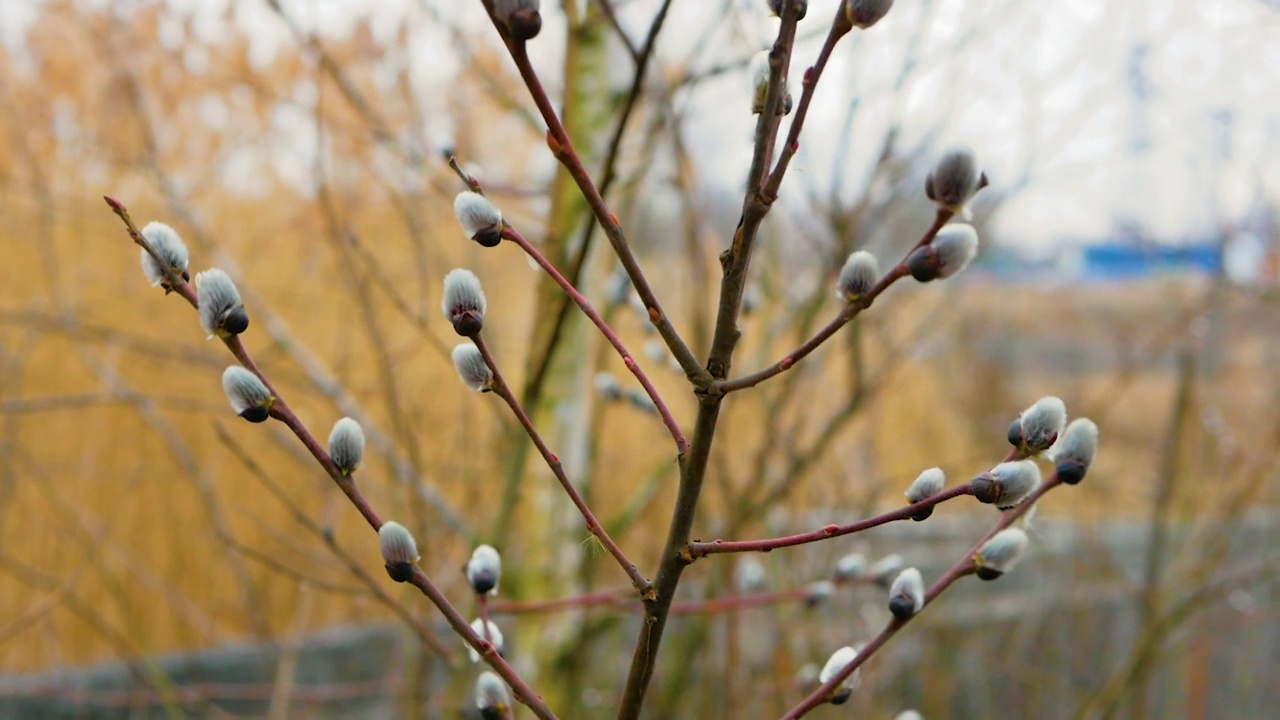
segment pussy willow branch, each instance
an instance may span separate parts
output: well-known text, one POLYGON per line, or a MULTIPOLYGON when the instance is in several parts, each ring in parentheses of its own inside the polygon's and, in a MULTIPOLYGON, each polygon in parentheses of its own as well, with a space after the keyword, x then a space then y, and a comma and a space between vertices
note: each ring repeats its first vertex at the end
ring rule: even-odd
MULTIPOLYGON (((271 409, 271 416, 285 423, 326 471, 375 531, 381 527, 382 520, 359 491, 351 477, 343 475, 333 463, 329 455, 292 411, 248 354, 238 335, 222 339, 224 343, 246 369, 258 376, 275 400, 271 409)), ((457 633, 462 636, 511 687, 517 700, 529 707, 537 717, 547 720, 555 720, 556 716, 497 653, 491 644, 479 637, 457 611, 429 580, 423 571, 415 566, 410 582, 432 601, 457 633)), ((124 223, 132 239, 157 259, 160 267, 165 268, 172 290, 180 295, 198 311, 198 299, 191 285, 175 275, 156 255, 154 250, 137 229, 124 205, 109 197, 105 197, 106 202, 124 223)))
POLYGON ((385 582, 380 582, 367 572, 357 559, 337 543, 332 533, 304 511, 290 494, 274 480, 268 472, 253 458, 252 454, 239 444, 221 423, 214 423, 214 430, 219 440, 266 490, 282 505, 297 524, 324 542, 334 556, 338 558, 348 570, 360 580, 376 599, 397 614, 415 633, 424 644, 442 657, 447 658, 447 650, 426 624, 418 617, 393 598, 384 588, 385 582))
POLYGON ((621 357, 625 365, 637 379, 654 405, 675 442, 680 456, 688 452, 688 443, 670 410, 655 387, 616 333, 604 320, 584 295, 575 288, 541 252, 510 225, 503 228, 502 236, 516 243, 555 281, 591 321, 621 357))
MULTIPOLYGON (((1025 500, 1017 506, 1002 513, 998 522, 989 530, 949 569, 925 592, 924 608, 956 581, 965 576, 976 572, 975 555, 981 547, 997 533, 1009 527, 1026 513, 1046 493, 1061 483, 1054 472, 1025 500)), ((784 715, 782 720, 796 720, 827 701, 834 690, 838 687, 913 618, 921 613, 923 609, 905 619, 893 618, 880 633, 863 647, 849 664, 784 715)))
POLYGON ((775 167, 761 190, 762 195, 769 202, 776 200, 780 186, 791 161, 799 147, 799 139, 819 79, 838 41, 853 28, 846 17, 844 3, 837 3, 836 15, 816 61, 804 74, 802 86, 802 93, 786 139, 775 167))
MULTIPOLYGON (((622 142, 630 124, 630 119, 638 104, 644 88, 644 80, 652 59, 657 40, 664 26, 672 0, 664 0, 653 18, 636 62, 630 89, 614 122, 613 130, 602 162, 600 179, 597 186, 602 197, 607 195, 617 177, 617 163, 621 153, 622 142)), ((595 232, 597 224, 593 215, 584 224, 573 256, 565 273, 571 284, 578 285, 596 236, 595 232)), ((552 347, 559 338, 568 315, 570 299, 566 297, 561 300, 545 348, 552 347)), ((530 371, 529 388, 538 390, 550 366, 551 351, 543 351, 539 363, 530 371)))
POLYGON ((548 144, 553 154, 565 167, 575 182, 600 225, 647 310, 649 318, 691 381, 700 386, 708 384, 711 378, 672 325, 653 292, 632 250, 616 215, 612 213, 586 170, 567 133, 528 56, 526 43, 510 37, 501 21, 494 17, 490 3, 486 2, 486 7, 541 115, 548 126, 548 144))
POLYGON ((515 699, 526 706, 541 720, 557 720, 556 716, 545 703, 521 678, 518 674, 500 655, 494 645, 474 631, 468 622, 433 584, 422 570, 415 565, 412 569, 412 574, 408 582, 417 588, 435 604, 455 632, 461 636, 481 657, 500 676, 510 685, 515 699))
MULTIPOLYGON (((342 473, 334 464, 328 454, 308 429, 293 412, 284 399, 249 355, 238 335, 221 339, 227 347, 246 369, 252 372, 264 383, 274 400, 271 410, 271 416, 284 423, 302 443, 325 470, 375 531, 383 525, 381 519, 356 486, 353 478, 342 473)), ((170 291, 179 294, 194 308, 198 310, 198 301, 193 287, 172 271, 167 262, 160 259, 150 245, 137 229, 124 205, 112 197, 103 198, 124 223, 129 234, 135 243, 147 250, 168 276, 170 291)))
POLYGON ((709 390, 712 394, 719 393, 725 394, 754 386, 789 369, 820 346, 864 310, 891 285, 909 274, 906 264, 906 259, 912 251, 930 243, 953 215, 952 211, 940 208, 936 214, 934 222, 931 226, 897 265, 888 272, 865 294, 858 299, 847 304, 834 319, 820 329, 807 341, 772 365, 760 371, 731 380, 714 383, 709 390))
MULTIPOLYGON (((682 431, 662 397, 613 329, 588 300, 555 266, 548 258, 511 225, 504 223, 502 237, 515 243, 563 289, 568 299, 577 305, 616 351, 639 382, 654 405, 676 444, 679 455, 684 455, 689 447, 682 431)), ((458 163, 456 157, 450 156, 448 164, 471 191, 483 194, 482 184, 474 177, 465 172, 458 163)))
MULTIPOLYGON (((659 647, 681 575, 686 565, 679 553, 689 539, 709 461, 723 397, 704 393, 699 393, 699 404, 690 451, 681 461, 677 497, 664 543, 659 569, 655 579, 656 600, 647 606, 617 714, 618 720, 637 720, 656 666, 659 647)), ((739 333, 737 322, 755 233, 768 208, 758 200, 759 183, 777 131, 783 94, 782 85, 794 42, 799 5, 793 0, 784 4, 778 36, 770 55, 770 81, 765 103, 757 123, 755 153, 743 215, 730 247, 721 256, 723 276, 716 322, 706 368, 713 378, 722 380, 726 377, 739 333)))
POLYGON ((846 525, 830 524, 811 532, 757 540, 690 542, 682 553, 684 558, 689 564, 700 558, 714 554, 748 552, 768 552, 775 549, 810 543, 855 533, 892 522, 908 519, 920 511, 961 496, 973 494, 970 483, 965 483, 915 503, 846 525))
POLYGON ((652 594, 652 585, 611 538, 567 476, 557 455, 550 450, 502 376, 497 364, 479 332, 470 337, 493 374, 492 391, 507 403, 562 487, 584 518, 588 531, 599 541, 614 558, 631 580, 640 597, 649 598, 652 594))

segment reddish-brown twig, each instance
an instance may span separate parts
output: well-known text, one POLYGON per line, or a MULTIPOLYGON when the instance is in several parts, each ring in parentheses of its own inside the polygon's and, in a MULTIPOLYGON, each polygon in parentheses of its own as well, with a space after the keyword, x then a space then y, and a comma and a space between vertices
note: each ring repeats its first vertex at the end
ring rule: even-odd
POLYGON ((768 202, 776 201, 782 181, 790 162, 799 148, 799 138, 819 79, 838 41, 853 28, 845 16, 844 3, 839 3, 827 37, 814 64, 804 72, 802 87, 802 93, 786 139, 775 167, 762 188, 761 193, 768 202))
POLYGON ((584 295, 576 289, 540 251, 514 228, 508 225, 503 230, 503 237, 516 243, 555 281, 591 321, 621 357, 624 363, 637 379, 654 405, 675 442, 680 456, 688 451, 688 443, 670 410, 657 390, 613 329, 609 326, 584 295))
POLYGON ((957 497, 972 494, 971 484, 965 483, 915 503, 882 514, 845 525, 830 524, 814 531, 786 536, 755 540, 733 541, 695 541, 688 544, 682 554, 685 560, 690 563, 701 557, 722 553, 753 552, 768 552, 775 549, 810 543, 859 532, 892 522, 908 519, 925 509, 957 497))
POLYGON ((549 449, 518 400, 503 378, 495 360, 483 340, 482 335, 478 332, 471 337, 493 375, 491 390, 507 403, 562 487, 584 518, 588 531, 599 541, 614 558, 631 580, 640 596, 647 599, 652 596, 652 586, 609 535, 565 473, 558 456, 549 449))
POLYGON ((834 319, 815 333, 813 337, 772 365, 760 371, 734 379, 713 383, 708 392, 712 394, 725 394, 754 386, 791 368, 798 362, 816 349, 864 310, 891 285, 909 274, 906 264, 906 258, 912 251, 929 243, 953 215, 952 211, 939 209, 931 226, 898 264, 890 270, 864 295, 854 302, 848 303, 834 319))
MULTIPOLYGON (((974 557, 981 547, 997 533, 1009 527, 1020 518, 1047 492, 1060 483, 1055 472, 1044 480, 1039 488, 1018 506, 1004 512, 999 521, 926 591, 924 603, 925 608, 953 583, 965 576, 977 572, 974 557)), ((838 687, 913 618, 919 616, 919 612, 905 618, 893 618, 878 635, 865 645, 851 662, 789 711, 781 720, 796 720, 827 701, 838 687)))
POLYGON ((583 164, 568 135, 528 56, 525 42, 512 38, 503 25, 491 12, 491 20, 506 44, 518 71, 548 128, 547 143, 557 160, 561 162, 574 180, 645 306, 650 320, 688 377, 697 387, 705 387, 713 380, 707 370, 703 368, 676 330, 663 310, 639 265, 616 215, 611 212, 583 164))
POLYGON ((439 609, 455 632, 459 634, 511 687, 515 699, 528 707, 541 720, 556 720, 556 716, 539 696, 530 688, 501 656, 493 644, 476 632, 433 584, 421 569, 414 565, 408 582, 418 588, 439 609))

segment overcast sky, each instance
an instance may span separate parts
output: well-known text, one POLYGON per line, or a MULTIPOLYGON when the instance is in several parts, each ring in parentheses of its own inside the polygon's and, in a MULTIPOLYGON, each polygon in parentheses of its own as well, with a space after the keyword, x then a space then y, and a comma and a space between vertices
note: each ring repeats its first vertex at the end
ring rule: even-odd
MULTIPOLYGON (((855 143, 847 155, 834 159, 832 145, 852 100, 861 106, 854 138, 877 138, 890 123, 900 123, 909 142, 928 135, 943 145, 961 143, 975 148, 997 187, 1026 175, 1029 179, 995 221, 1001 238, 1048 252, 1060 241, 1104 237, 1117 215, 1133 219, 1167 240, 1203 235, 1265 198, 1280 199, 1280 3, 1261 0, 1074 0, 1067 2, 997 0, 899 0, 883 24, 843 42, 824 79, 794 172, 798 182, 823 189, 838 174, 852 193, 876 143, 855 143), (915 68, 896 93, 892 89, 914 34, 921 28, 915 68)), ((457 25, 478 42, 496 41, 475 0, 286 0, 286 5, 303 23, 330 37, 346 34, 355 18, 371 17, 375 36, 391 38, 402 25, 410 27, 414 50, 408 62, 422 94, 440 92, 457 66, 443 22, 457 25)), ((766 48, 777 27, 761 0, 678 0, 658 55, 666 76, 683 66, 712 67, 766 48)), ((690 144, 709 184, 739 187, 748 161, 753 118, 744 110, 749 86, 745 68, 677 98, 678 107, 690 116, 690 144)), ((190 32, 207 42, 243 32, 252 38, 251 54, 263 62, 294 48, 294 41, 261 0, 170 0, 170 6, 193 19, 190 32), (227 3, 236 8, 230 25, 218 18, 227 3)), ((14 49, 41 0, 0 0, 0 41, 14 49)), ((838 0, 813 0, 801 29, 810 39, 798 48, 793 76, 816 55, 822 29, 838 0)), ((545 31, 535 45, 539 63, 553 69, 563 26, 557 3, 547 2, 545 31)), ((641 37, 657 0, 613 0, 633 37, 641 37)), ((430 144, 445 146, 452 130, 444 120, 428 126, 430 144)), ((137 3, 120 0, 85 0, 84 4, 127 13, 137 3)), ((181 27, 156 41, 168 44, 186 42, 181 27)), ((620 77, 630 62, 620 57, 620 77)))

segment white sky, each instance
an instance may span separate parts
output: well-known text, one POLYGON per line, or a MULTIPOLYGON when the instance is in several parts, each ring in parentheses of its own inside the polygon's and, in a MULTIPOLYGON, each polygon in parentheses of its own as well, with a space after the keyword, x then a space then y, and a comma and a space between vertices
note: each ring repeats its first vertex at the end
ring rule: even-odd
MULTIPOLYGON (((1169 242, 1202 234, 1253 207, 1259 197, 1280 201, 1280 2, 1261 0, 1078 0, 1067 2, 996 0, 898 0, 887 19, 866 34, 846 37, 828 69, 789 182, 823 190, 840 174, 847 193, 860 192, 860 174, 885 127, 899 121, 909 143, 931 134, 941 146, 960 142, 976 149, 998 190, 1027 172, 1030 181, 1003 208, 995 224, 1001 239, 1046 252, 1060 241, 1105 236, 1117 215, 1133 218, 1169 242), (1143 67, 1150 97, 1139 115, 1126 70, 1139 43, 1148 47, 1143 67), (861 107, 850 154, 834 159, 833 144, 851 100, 861 107), (897 93, 890 92, 913 34, 924 21, 917 66, 897 93), (1139 157, 1128 152, 1133 129, 1139 125, 1150 139, 1150 149, 1139 157), (1213 117, 1230 115, 1230 131, 1224 133, 1213 117)), ((323 36, 345 35, 355 18, 371 17, 374 37, 390 40, 403 25, 410 29, 413 52, 394 61, 409 64, 423 97, 446 90, 457 65, 446 24, 455 24, 476 42, 497 42, 477 0, 286 0, 294 16, 323 36)), ((710 68, 766 48, 778 22, 766 13, 764 0, 681 0, 675 3, 658 55, 664 75, 671 76, 685 63, 710 68)), ((690 117, 688 142, 708 182, 728 188, 741 187, 753 125, 746 68, 677 96, 676 106, 690 117)), ((251 56, 264 62, 296 45, 262 0, 167 0, 171 7, 192 19, 190 32, 209 43, 240 32, 252 38, 251 56), (232 4, 232 23, 222 22, 220 11, 232 4)), ((797 49, 793 79, 816 54, 822 30, 838 0, 813 0, 800 30, 811 38, 797 49)), ((15 48, 42 0, 0 0, 0 42, 15 48)), ((547 22, 534 48, 540 66, 554 69, 564 24, 556 2, 545 2, 547 22)), ((632 37, 641 38, 658 0, 612 0, 632 37)), ((139 3, 131 0, 82 0, 127 16, 139 3)), ((431 145, 449 144, 448 120, 428 124, 431 145)), ((184 42, 182 27, 161 30, 160 44, 184 42)), ((629 72, 629 59, 619 56, 618 77, 629 72)))

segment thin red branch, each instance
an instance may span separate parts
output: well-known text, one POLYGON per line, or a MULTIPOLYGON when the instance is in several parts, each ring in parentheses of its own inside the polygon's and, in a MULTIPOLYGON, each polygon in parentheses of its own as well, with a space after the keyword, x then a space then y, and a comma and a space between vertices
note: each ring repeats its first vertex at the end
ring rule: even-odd
POLYGON ((688 451, 688 443, 682 431, 662 397, 613 329, 608 324, 594 308, 585 296, 575 288, 543 254, 516 230, 509 225, 503 228, 503 237, 516 243, 555 281, 591 321, 621 357, 624 363, 637 379, 654 405, 673 438, 681 456, 688 451))
MULTIPOLYGON (((974 556, 983 545, 997 533, 1009 527, 1020 518, 1046 493, 1061 483, 1054 472, 1024 502, 1002 514, 999 521, 926 591, 924 607, 928 607, 938 596, 957 580, 976 571, 974 556)), ((861 649, 852 662, 785 714, 781 720, 796 720, 826 702, 837 688, 912 619, 918 616, 918 612, 904 619, 894 618, 883 628, 881 632, 861 649)))
POLYGON ((875 299, 893 284, 909 274, 906 264, 906 259, 912 251, 929 243, 954 214, 949 210, 939 209, 931 226, 897 265, 891 269, 864 295, 857 300, 847 304, 833 320, 816 332, 814 336, 772 365, 760 371, 734 379, 714 383, 708 391, 712 394, 725 394, 754 386, 789 369, 816 349, 873 303, 875 299))
POLYGON ((799 148, 799 138, 820 77, 838 41, 852 29, 845 16, 844 2, 838 4, 835 17, 816 61, 804 74, 802 86, 802 94, 778 160, 772 172, 766 181, 761 191, 762 196, 770 203, 777 199, 779 189, 790 162, 799 148))
POLYGON ((649 318, 690 380, 701 388, 712 382, 709 373, 702 367, 669 320, 640 267, 616 215, 611 212, 583 164, 566 131, 528 56, 525 42, 512 39, 491 12, 491 19, 506 43, 511 56, 541 115, 548 126, 548 144, 553 154, 566 168, 595 216, 647 310, 649 318))
POLYGON ((556 716, 539 696, 523 681, 519 675, 502 657, 492 643, 479 635, 434 585, 420 568, 414 565, 412 574, 408 582, 418 588, 439 609, 455 632, 463 638, 499 676, 509 684, 516 700, 525 705, 541 720, 556 720, 556 716))
POLYGON ((729 541, 690 542, 682 554, 685 560, 690 563, 699 558, 714 554, 746 552, 768 552, 776 549, 810 543, 855 533, 892 522, 909 519, 921 511, 957 497, 973 494, 971 484, 966 483, 944 491, 926 499, 879 515, 844 525, 830 524, 814 531, 786 536, 755 540, 729 541))
POLYGON ((631 580, 634 587, 642 598, 652 597, 652 586, 609 535, 565 473, 557 455, 550 450, 502 376, 495 360, 484 342, 480 333, 476 333, 472 339, 493 374, 492 391, 507 403, 562 487, 584 518, 588 531, 599 541, 614 558, 631 580))

